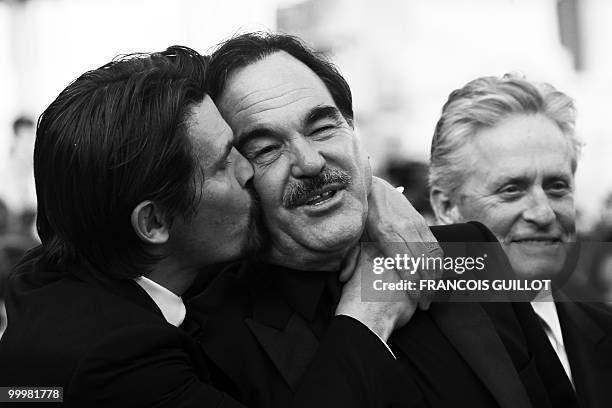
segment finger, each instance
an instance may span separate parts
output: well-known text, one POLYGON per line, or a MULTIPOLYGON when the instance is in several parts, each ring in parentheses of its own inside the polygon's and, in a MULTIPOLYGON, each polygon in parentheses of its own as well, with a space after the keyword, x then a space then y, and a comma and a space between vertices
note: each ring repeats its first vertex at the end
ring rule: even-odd
MULTIPOLYGON (((424 311, 426 311, 429 309, 432 299, 435 294, 435 292, 431 290, 424 289, 420 294, 420 297, 418 303, 418 308, 424 311)), ((419 281, 424 278, 421 274, 419 277, 419 281)), ((429 280, 430 279, 426 278, 424 279, 429 280)), ((421 273, 421 271, 418 272, 421 273)))
MULTIPOLYGON (((412 258, 419 258, 423 256, 428 256, 428 250, 424 243, 420 242, 404 242, 398 233, 393 235, 397 238, 391 239, 396 242, 388 243, 380 243, 376 246, 382 254, 387 258, 394 258, 399 254, 400 256, 407 255, 412 258)), ((434 279, 435 275, 429 273, 428 268, 420 267, 416 270, 395 269, 399 276, 407 280, 415 282, 418 288, 420 279, 434 279)), ((429 307, 430 301, 434 294, 427 291, 411 290, 409 295, 414 301, 418 303, 419 308, 425 310, 429 307)))
MULTIPOLYGON (((444 254, 437 242, 403 242, 409 256, 416 257, 423 257, 423 259, 438 258, 444 254)), ((411 276, 411 280, 415 281, 418 286, 420 281, 421 280, 436 280, 440 278, 441 270, 434 265, 422 264, 411 276)), ((435 290, 423 290, 418 292, 418 297, 412 295, 412 298, 418 301, 418 307, 422 310, 428 310, 435 295, 435 290)), ((396 249, 392 253, 397 251, 397 248, 393 248, 396 249)), ((391 254, 387 253, 388 257, 391 254)))
MULTIPOLYGON (((443 259, 444 257, 444 253, 437 241, 424 241, 423 243, 427 251, 426 256, 430 258, 443 259)), ((433 268, 427 268, 425 279, 433 280, 438 281, 442 276, 442 267, 438 268, 436 263, 433 268)), ((430 306, 436 294, 436 290, 427 290, 424 296, 424 301, 422 306, 426 311, 430 306)))
POLYGON ((416 287, 412 290, 406 290, 406 294, 411 300, 415 304, 420 307, 419 304, 422 297, 422 292, 419 288, 418 282, 419 280, 417 274, 413 274, 408 271, 404 270, 395 270, 399 277, 408 281, 416 283, 416 287))
MULTIPOLYGON (((434 262, 432 266, 419 271, 421 279, 432 280, 436 281, 440 279, 442 275, 442 267, 438 268, 438 263, 434 262)), ((425 253, 427 258, 443 259, 444 254, 441 248, 437 242, 423 242, 423 246, 425 247, 425 253)), ((428 310, 436 294, 436 290, 430 289, 432 290, 425 290, 421 297, 422 301, 418 306, 423 310, 428 310)))

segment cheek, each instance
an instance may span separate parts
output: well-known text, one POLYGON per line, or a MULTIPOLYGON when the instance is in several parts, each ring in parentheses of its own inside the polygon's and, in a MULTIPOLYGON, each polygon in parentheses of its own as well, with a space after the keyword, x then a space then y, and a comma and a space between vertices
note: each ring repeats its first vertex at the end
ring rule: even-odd
POLYGON ((516 220, 520 219, 520 205, 511 203, 493 203, 482 200, 476 202, 472 205, 470 205, 468 211, 462 213, 464 216, 465 221, 475 220, 480 222, 487 226, 497 237, 502 238, 510 232, 516 220))
POLYGON ((226 220, 230 217, 238 219, 249 214, 250 208, 252 204, 252 200, 248 193, 237 183, 229 179, 223 180, 210 179, 205 183, 200 205, 200 212, 207 215, 212 220, 226 220))
POLYGON ((260 205, 264 210, 264 215, 268 216, 271 208, 274 208, 275 204, 280 206, 284 190, 284 178, 279 177, 280 173, 274 167, 270 167, 264 170, 260 169, 256 169, 254 174, 253 185, 259 197, 260 205))
POLYGON ((347 134, 336 138, 333 145, 328 148, 328 155, 331 159, 336 158, 338 163, 342 169, 349 171, 355 182, 362 184, 366 195, 370 193, 372 180, 372 171, 367 153, 362 147, 356 136, 347 134), (350 149, 346 148, 351 145, 350 149))
POLYGON ((575 225, 576 213, 574 203, 572 199, 560 202, 555 205, 554 210, 557 215, 557 218, 561 224, 564 230, 573 233, 575 232, 575 225))
POLYGON ((484 213, 487 218, 485 225, 490 224, 490 228, 498 237, 503 238, 511 232, 514 226, 521 217, 521 211, 518 205, 507 204, 498 206, 493 210, 484 213))
POLYGON ((220 182, 214 179, 207 179, 204 184, 201 199, 200 208, 204 211, 209 211, 213 208, 217 208, 222 206, 224 201, 224 191, 225 189, 222 182, 220 182))

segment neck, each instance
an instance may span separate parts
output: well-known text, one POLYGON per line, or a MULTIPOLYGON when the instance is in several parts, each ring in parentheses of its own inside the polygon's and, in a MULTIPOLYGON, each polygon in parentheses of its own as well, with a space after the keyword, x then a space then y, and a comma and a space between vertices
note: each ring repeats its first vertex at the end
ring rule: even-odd
POLYGON ((343 261, 351 247, 346 247, 333 251, 322 252, 302 249, 298 250, 283 250, 277 247, 272 247, 262 255, 263 260, 269 263, 286 267, 297 270, 310 271, 340 271, 343 261))
POLYGON ((153 269, 146 277, 169 290, 178 296, 181 296, 192 284, 197 274, 195 269, 180 268, 171 256, 162 260, 155 265, 153 269))

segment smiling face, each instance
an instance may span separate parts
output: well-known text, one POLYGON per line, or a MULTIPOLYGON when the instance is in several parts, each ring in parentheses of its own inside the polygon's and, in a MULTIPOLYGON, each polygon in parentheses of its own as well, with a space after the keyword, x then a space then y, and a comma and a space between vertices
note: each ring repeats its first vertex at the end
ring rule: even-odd
POLYGON ((300 269, 337 268, 344 254, 360 237, 367 213, 367 195, 371 178, 368 161, 351 127, 339 112, 329 92, 319 77, 306 66, 285 52, 277 52, 234 72, 230 77, 217 103, 221 112, 234 131, 239 149, 254 166, 254 185, 260 197, 266 225, 270 234, 271 244, 267 256, 271 262, 300 269))
POLYGON ((466 167, 465 180, 455 199, 456 221, 477 220, 489 227, 501 242, 516 273, 525 277, 552 276, 561 270, 566 258, 567 246, 563 244, 575 240, 574 179, 571 150, 568 140, 554 123, 546 117, 539 115, 517 115, 508 118, 496 126, 479 131, 467 147, 471 161, 466 167))

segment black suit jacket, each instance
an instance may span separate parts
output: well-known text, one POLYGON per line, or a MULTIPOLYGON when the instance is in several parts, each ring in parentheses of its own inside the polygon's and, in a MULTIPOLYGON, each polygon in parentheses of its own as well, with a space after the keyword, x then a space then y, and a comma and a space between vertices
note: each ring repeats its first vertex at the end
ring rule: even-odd
MULTIPOLYGON (((158 307, 144 290, 132 280, 106 282, 95 279, 84 267, 58 271, 39 262, 40 249, 34 249, 25 259, 10 278, 6 302, 9 325, 0 342, 0 386, 55 386, 64 388, 64 401, 73 406, 168 406, 192 406, 239 407, 238 403, 207 384, 208 376, 205 357, 198 343, 182 330, 167 323, 158 307)), ((23 407, 23 402, 14 406, 23 407)))
MULTIPOLYGON (((296 392, 296 388, 317 352, 318 342, 311 326, 268 283, 246 263, 239 268, 227 270, 201 295, 190 300, 190 308, 198 312, 206 325, 199 338, 215 368, 211 374, 212 382, 241 401, 253 407, 284 407, 296 392)), ((401 371, 387 387, 377 388, 367 406, 464 406, 532 407, 518 372, 488 315, 478 303, 440 303, 434 304, 428 313, 417 312, 411 321, 391 337, 390 342, 397 356, 401 371), (436 344, 435 348, 423 349, 431 344, 436 344)), ((439 241, 495 241, 492 235, 481 223, 440 228, 431 228, 439 241)), ((359 394, 358 387, 352 391, 359 394)))
POLYGON ((598 408, 608 407, 612 405, 612 311, 599 304, 591 303, 578 303, 564 301, 556 303, 557 312, 562 331, 563 339, 571 370, 578 401, 581 407, 598 408))
MULTIPOLYGON (((0 386, 47 386, 63 387, 65 405, 89 407, 127 406, 132 407, 244 407, 209 384, 209 364, 200 344, 191 336, 202 334, 202 327, 188 312, 183 330, 168 324, 157 306, 145 291, 133 281, 101 281, 80 267, 60 271, 39 263, 40 249, 34 249, 22 262, 10 279, 7 303, 9 326, 0 343, 0 386)), ((377 389, 388 382, 392 382, 396 363, 379 340, 367 327, 349 317, 336 317, 301 382, 296 385, 292 403, 287 405, 297 407, 358 406, 376 393, 377 389), (377 372, 387 372, 389 377, 379 376, 377 372), (353 389, 361 389, 364 393, 354 393, 353 389)), ((15 407, 25 407, 27 403, 16 403, 15 407)))

